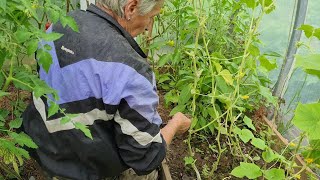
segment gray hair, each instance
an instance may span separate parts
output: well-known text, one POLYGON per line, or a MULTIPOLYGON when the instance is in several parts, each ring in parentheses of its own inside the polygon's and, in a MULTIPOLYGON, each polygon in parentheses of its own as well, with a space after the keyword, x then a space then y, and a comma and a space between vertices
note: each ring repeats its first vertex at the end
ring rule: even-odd
MULTIPOLYGON (((96 0, 96 3, 98 3, 102 4, 106 6, 115 13, 119 16, 122 17, 124 16, 124 12, 123 7, 127 4, 128 0, 96 0)), ((143 15, 144 15, 152 11, 152 9, 159 3, 163 1, 161 0, 139 0, 138 9, 140 14, 143 15)))

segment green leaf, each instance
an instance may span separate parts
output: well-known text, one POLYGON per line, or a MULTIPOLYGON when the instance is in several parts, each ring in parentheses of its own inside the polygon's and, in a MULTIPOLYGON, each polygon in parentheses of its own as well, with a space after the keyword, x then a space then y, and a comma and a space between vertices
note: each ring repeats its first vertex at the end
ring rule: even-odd
POLYGON ((231 107, 232 103, 232 99, 231 101, 230 97, 224 95, 220 95, 216 97, 220 102, 225 104, 227 108, 231 107))
POLYGON ((165 99, 165 103, 168 104, 171 102, 173 103, 177 103, 179 98, 178 97, 178 96, 173 93, 172 90, 167 93, 166 94, 164 97, 165 99))
POLYGON ((63 117, 60 121, 61 126, 62 125, 66 124, 71 121, 71 118, 67 116, 63 117))
POLYGON ((19 168, 17 163, 15 159, 12 161, 12 165, 14 169, 14 170, 18 175, 19 173, 19 168))
POLYGON ((310 25, 301 25, 301 27, 297 29, 300 30, 304 31, 306 37, 309 38, 313 35, 314 29, 314 27, 310 25))
POLYGON ((74 124, 75 128, 81 130, 85 135, 86 136, 91 139, 93 139, 92 136, 91 132, 90 131, 87 126, 83 125, 82 123, 76 122, 74 124))
POLYGON ((279 169, 273 168, 272 169, 263 171, 264 177, 268 180, 284 180, 285 178, 285 171, 283 169, 279 169))
POLYGON ((17 119, 10 121, 9 126, 11 129, 16 128, 14 129, 19 128, 20 128, 22 124, 22 119, 21 118, 17 118, 17 119))
POLYGON ((27 47, 27 54, 30 55, 34 53, 35 53, 35 52, 38 48, 38 40, 37 39, 33 39, 33 40, 28 41, 26 45, 27 47))
POLYGON ((40 98, 41 96, 46 94, 46 90, 43 88, 39 86, 36 86, 33 90, 34 95, 36 98, 40 98))
POLYGON ((217 130, 219 130, 221 134, 228 134, 228 132, 227 128, 223 127, 224 126, 221 126, 217 127, 217 130))
POLYGON ((260 65, 269 71, 273 70, 273 69, 277 68, 277 65, 275 60, 272 61, 272 62, 268 60, 265 56, 260 56, 259 61, 260 61, 260 65))
POLYGON ((49 14, 50 19, 53 23, 57 23, 59 21, 60 13, 57 11, 53 9, 50 9, 49 14))
POLYGON ((185 166, 186 165, 190 165, 194 163, 195 161, 193 157, 189 156, 188 157, 184 157, 185 166))
POLYGON ((243 120, 246 125, 251 129, 255 131, 256 131, 256 130, 253 124, 252 125, 252 121, 249 117, 245 116, 243 120))
POLYGON ((35 9, 33 7, 32 9, 32 4, 30 0, 22 0, 24 1, 19 1, 25 8, 24 10, 30 13, 33 18, 35 18, 39 23, 40 21, 38 15, 35 9))
POLYGON ((249 47, 248 51, 249 51, 251 55, 256 57, 260 55, 260 51, 259 48, 251 44, 249 47))
POLYGON ((266 56, 274 57, 278 58, 282 58, 283 56, 280 54, 276 52, 272 51, 271 52, 267 52, 263 54, 266 56))
POLYGON ((161 56, 158 61, 158 67, 161 67, 165 65, 170 59, 172 57, 171 54, 166 54, 162 56, 161 56))
POLYGON ((192 129, 196 126, 198 122, 198 118, 197 117, 193 117, 195 118, 192 118, 191 127, 190 128, 192 129))
POLYGON ((4 10, 5 12, 6 8, 6 1, 8 0, 1 0, 0 3, 0 8, 4 10))
POLYGON ((5 122, 7 117, 10 113, 10 111, 4 109, 0 109, 0 121, 5 122))
POLYGON ((61 23, 63 26, 64 28, 67 24, 73 31, 78 32, 79 32, 78 26, 77 26, 76 22, 73 17, 67 16, 62 16, 60 17, 61 23))
MULTIPOLYGON (((6 59, 6 57, 8 53, 4 50, 0 49, 0 68, 2 69, 4 63, 6 59)), ((2 74, 1 76, 3 76, 2 74)), ((2 84, 1 85, 2 87, 2 84)))
POLYGON ((154 49, 158 49, 166 44, 166 41, 162 40, 158 41, 153 41, 152 43, 148 48, 149 50, 154 49))
POLYGON ((258 156, 256 156, 252 158, 254 161, 258 161, 261 160, 260 156, 256 155, 258 156))
POLYGON ((315 75, 319 77, 320 79, 320 54, 311 54, 309 55, 303 55, 305 56, 300 55, 296 55, 296 67, 300 67, 306 72, 309 74, 315 75))
POLYGON ((319 39, 320 41, 320 28, 319 28, 315 29, 315 30, 313 35, 319 39))
POLYGON ((245 143, 249 142, 250 139, 254 138, 254 136, 250 130, 246 129, 243 129, 239 131, 235 131, 235 133, 237 133, 241 140, 245 143))
POLYGON ((259 177, 262 176, 262 172, 260 168, 256 165, 252 163, 250 163, 240 162, 240 166, 239 166, 232 170, 231 174, 236 177, 241 178, 246 177, 250 179, 254 179, 259 177))
POLYGON ((219 63, 215 62, 212 63, 216 66, 215 67, 217 72, 220 73, 222 69, 222 67, 219 63))
POLYGON ((44 48, 46 51, 50 51, 52 48, 50 45, 46 44, 45 43, 44 48))
POLYGON ((10 137, 11 137, 21 146, 26 146, 30 148, 34 148, 32 149, 38 148, 38 147, 32 140, 28 135, 23 132, 19 133, 19 134, 14 132, 10 132, 12 133, 9 133, 10 137))
POLYGON ((311 140, 320 139, 320 103, 304 104, 299 103, 295 111, 295 114, 293 118, 293 124, 303 131, 305 131, 308 135, 311 140))
POLYGON ((50 101, 50 106, 48 110, 48 118, 55 114, 59 111, 59 105, 52 101, 50 101))
POLYGON ((265 150, 267 146, 266 147, 265 141, 259 138, 253 138, 251 142, 251 144, 258 148, 262 150, 265 150))
POLYGON ((266 152, 265 150, 262 154, 262 156, 265 162, 266 161, 268 163, 269 163, 275 160, 276 159, 278 159, 278 155, 274 153, 274 151, 272 149, 268 148, 267 147, 266 152))
POLYGON ((187 103, 190 99, 192 96, 191 91, 192 87, 190 83, 189 85, 184 86, 184 87, 180 93, 179 99, 178 102, 179 105, 183 105, 187 103))
POLYGON ((241 0, 242 3, 244 3, 250 8, 254 9, 256 6, 256 1, 254 0, 241 0))
MULTIPOLYGON (((5 78, 3 74, 1 72, 0 77, 0 87, 2 87, 5 80, 5 78)), ((1 66, 0 68, 1 70, 1 66)), ((1 55, 1 54, 0 53, 0 55, 1 55)))
POLYGON ((159 84, 169 80, 171 80, 170 75, 171 74, 163 74, 159 75, 159 77, 158 82, 159 84))
POLYGON ((266 87, 262 86, 259 86, 260 94, 264 97, 266 98, 267 102, 272 103, 274 105, 278 104, 277 103, 277 101, 276 97, 273 96, 270 89, 266 87))
POLYGON ((266 10, 266 14, 268 14, 272 12, 275 8, 275 5, 271 3, 273 3, 273 0, 259 0, 260 4, 263 5, 264 8, 269 8, 266 10))
POLYGON ((11 94, 7 92, 4 92, 0 90, 0 97, 6 96, 11 94))
POLYGON ((215 81, 216 79, 216 83, 218 90, 219 90, 224 94, 230 93, 234 91, 233 90, 230 86, 228 86, 224 79, 221 75, 217 76, 216 75, 215 81))
POLYGON ((46 51, 42 49, 39 49, 37 52, 38 63, 41 65, 44 70, 48 73, 50 66, 52 63, 53 62, 52 59, 51 54, 46 51))
POLYGON ((213 118, 217 118, 219 116, 219 112, 218 112, 212 107, 208 107, 207 109, 207 113, 213 118))
MULTIPOLYGON (((16 156, 23 156, 23 157, 28 159, 30 158, 29 153, 25 150, 16 146, 16 142, 13 142, 13 140, 9 140, 11 141, 4 139, 0 138, 0 145, 1 149, 4 149, 10 152, 16 156)), ((10 132, 9 135, 11 134, 10 132)))
POLYGON ((60 33, 51 32, 53 33, 42 33, 41 36, 42 39, 49 42, 52 41, 54 41, 62 37, 64 35, 60 33))
POLYGON ((27 31, 22 30, 18 30, 15 34, 15 36, 18 42, 21 43, 25 42, 27 40, 31 37, 32 33, 31 33, 27 31))
POLYGON ((219 73, 223 78, 227 84, 232 85, 233 85, 233 78, 231 73, 226 69, 223 70, 219 73))
POLYGON ((172 116, 179 112, 183 112, 185 110, 186 106, 187 105, 179 105, 174 108, 172 110, 169 115, 170 116, 172 116))
POLYGON ((179 51, 175 52, 172 62, 174 63, 172 64, 178 64, 180 62, 181 58, 181 52, 178 50, 179 51))

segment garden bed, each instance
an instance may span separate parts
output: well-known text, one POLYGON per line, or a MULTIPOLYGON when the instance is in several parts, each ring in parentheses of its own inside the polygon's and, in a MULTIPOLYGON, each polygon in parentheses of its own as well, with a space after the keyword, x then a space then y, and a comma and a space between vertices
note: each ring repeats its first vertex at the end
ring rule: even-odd
MULTIPOLYGON (((185 142, 187 138, 187 134, 183 134, 175 137, 167 151, 167 158, 166 156, 167 163, 170 169, 171 176, 173 180, 192 180, 196 179, 196 175, 194 171, 188 166, 184 165, 184 158, 189 156, 188 148, 185 142)), ((196 163, 197 167, 201 167, 200 173, 204 175, 210 171, 212 167, 212 163, 216 161, 217 159, 216 153, 214 152, 214 146, 211 146, 213 149, 209 147, 215 143, 215 136, 209 135, 205 137, 200 135, 199 134, 199 138, 193 138, 191 143, 195 146, 195 153, 196 163)), ((230 175, 230 173, 241 161, 241 159, 234 158, 230 152, 227 152, 221 157, 218 169, 214 173, 215 177, 207 177, 204 179, 222 179, 228 177, 228 179, 239 179, 230 175)), ((169 115, 171 110, 165 107, 163 94, 161 91, 159 94, 160 98, 159 113, 162 118, 164 123, 167 123, 170 119, 169 115)), ((241 144, 244 151, 249 153, 253 148, 242 143, 241 144)), ((258 113, 263 114, 264 112, 263 110, 259 110, 256 115, 260 116, 258 113)), ((263 163, 263 161, 260 162, 263 163)))
MULTIPOLYGON (((174 180, 192 180, 196 179, 196 175, 193 169, 184 164, 184 158, 190 156, 188 150, 187 144, 184 142, 187 138, 187 134, 183 134, 175 137, 167 151, 167 155, 165 164, 168 165, 170 172, 165 172, 174 180)), ((211 135, 204 137, 199 134, 199 138, 193 138, 191 141, 195 148, 196 166, 201 168, 199 170, 202 176, 209 172, 212 167, 210 165, 217 160, 217 153, 213 152, 214 150, 210 149, 210 145, 215 144, 215 136, 211 135)), ((289 145, 289 141, 280 134, 274 124, 266 118, 266 109, 262 107, 250 115, 254 121, 254 125, 258 131, 256 132, 258 133, 262 131, 272 130, 272 138, 275 142, 275 144, 272 148, 279 151, 289 145)), ((241 158, 234 157, 230 152, 225 152, 220 160, 219 165, 214 174, 214 177, 204 177, 204 179, 215 179, 219 180, 224 179, 228 179, 235 180, 240 179, 233 176, 230 173, 234 168, 238 166, 241 161, 241 158)), ((160 98, 159 113, 165 124, 170 120, 169 114, 172 108, 165 108, 163 91, 159 93, 160 98)), ((248 154, 254 150, 257 156, 263 152, 258 150, 252 146, 241 142, 240 145, 244 153, 248 154)), ((297 155, 295 157, 295 161, 300 167, 295 168, 295 172, 298 173, 301 169, 306 164, 301 156, 297 155)), ((302 180, 308 180, 308 174, 316 174, 309 168, 305 168, 300 175, 302 180)), ((263 160, 259 160, 255 163, 260 166, 264 166, 265 162, 263 160)), ((240 178, 244 180, 248 178, 240 178)), ((169 180, 168 178, 163 180, 169 180)))

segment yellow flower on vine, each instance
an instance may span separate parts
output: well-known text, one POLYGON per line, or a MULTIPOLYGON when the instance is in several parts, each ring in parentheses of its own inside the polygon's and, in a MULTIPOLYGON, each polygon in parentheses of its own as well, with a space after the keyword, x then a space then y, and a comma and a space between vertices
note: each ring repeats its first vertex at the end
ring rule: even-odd
POLYGON ((167 45, 173 47, 175 44, 176 43, 172 40, 171 40, 167 42, 167 45))
POLYGON ((291 142, 289 144, 290 147, 296 147, 297 145, 295 143, 291 142))
POLYGON ((301 179, 301 175, 299 174, 298 174, 294 176, 294 178, 301 179))
POLYGON ((34 9, 38 8, 38 4, 32 4, 31 8, 32 7, 34 9))
POLYGON ((307 158, 304 160, 308 163, 306 164, 310 164, 310 163, 314 162, 314 159, 311 158, 307 158))
POLYGON ((31 18, 29 17, 33 17, 32 16, 29 10, 25 9, 27 10, 24 10, 24 12, 27 16, 27 17, 31 18))
POLYGON ((250 96, 246 95, 240 97, 245 100, 246 100, 250 98, 250 96))
POLYGON ((164 9, 162 7, 160 10, 160 14, 163 14, 164 13, 164 9))
POLYGON ((244 77, 245 75, 245 73, 241 72, 240 71, 239 76, 240 79, 244 77))

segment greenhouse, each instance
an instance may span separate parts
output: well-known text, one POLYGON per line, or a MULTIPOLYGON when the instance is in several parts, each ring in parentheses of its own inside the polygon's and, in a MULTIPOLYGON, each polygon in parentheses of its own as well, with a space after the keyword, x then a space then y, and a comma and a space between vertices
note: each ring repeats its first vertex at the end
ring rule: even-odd
POLYGON ((220 180, 247 179, 270 180, 320 180, 320 5, 318 0, 0 0, 0 180, 70 180, 220 180))

